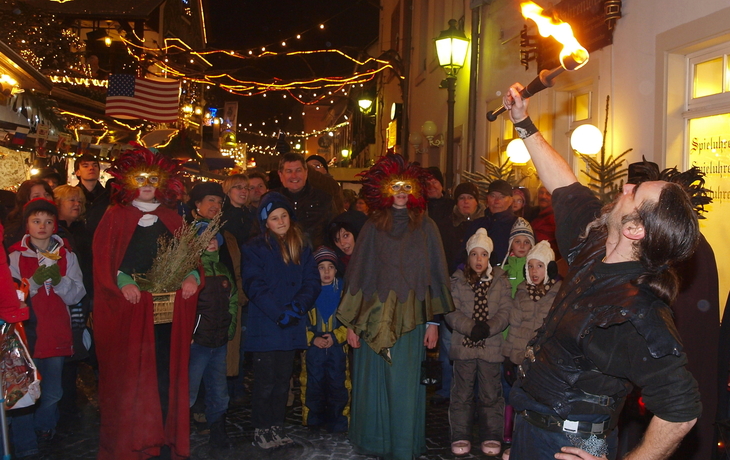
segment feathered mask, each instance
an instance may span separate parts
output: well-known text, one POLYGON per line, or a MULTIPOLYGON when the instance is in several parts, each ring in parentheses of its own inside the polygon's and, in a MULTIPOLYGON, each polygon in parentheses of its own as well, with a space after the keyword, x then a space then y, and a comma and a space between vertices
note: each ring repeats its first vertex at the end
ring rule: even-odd
POLYGON ((389 153, 379 159, 377 163, 368 170, 357 175, 361 177, 362 188, 361 192, 364 199, 371 209, 385 209, 391 207, 394 201, 394 196, 402 191, 408 193, 407 208, 422 211, 426 209, 426 200, 424 194, 426 189, 427 181, 433 176, 424 169, 412 163, 407 163, 401 155, 389 153))
POLYGON ((111 199, 120 204, 127 204, 134 200, 139 194, 139 188, 148 185, 155 187, 155 197, 161 203, 167 206, 173 206, 182 195, 184 190, 183 184, 180 175, 182 162, 169 158, 158 152, 154 152, 137 144, 131 144, 136 148, 124 152, 113 162, 111 168, 106 171, 116 179, 112 185, 115 191, 111 199))

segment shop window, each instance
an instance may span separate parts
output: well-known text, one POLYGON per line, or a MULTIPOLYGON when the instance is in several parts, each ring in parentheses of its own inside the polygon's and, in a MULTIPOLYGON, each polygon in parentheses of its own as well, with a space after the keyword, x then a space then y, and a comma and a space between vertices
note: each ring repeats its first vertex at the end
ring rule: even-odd
POLYGON ((589 92, 579 94, 573 94, 572 101, 572 116, 573 122, 578 122, 582 121, 587 120, 591 117, 591 93, 589 92))
POLYGON ((723 56, 700 63, 694 65, 693 97, 697 98, 717 94, 723 92, 723 56))

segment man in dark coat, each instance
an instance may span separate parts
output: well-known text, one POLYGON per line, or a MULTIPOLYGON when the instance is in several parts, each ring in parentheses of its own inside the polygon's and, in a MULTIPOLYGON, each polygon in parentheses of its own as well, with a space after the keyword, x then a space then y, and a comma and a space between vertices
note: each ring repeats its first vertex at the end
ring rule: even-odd
POLYGON ((324 191, 314 188, 308 181, 308 169, 303 157, 295 153, 286 153, 281 156, 278 173, 282 183, 282 188, 278 190, 283 195, 291 201, 298 221, 313 247, 318 247, 324 243, 324 229, 336 214, 333 198, 324 191))

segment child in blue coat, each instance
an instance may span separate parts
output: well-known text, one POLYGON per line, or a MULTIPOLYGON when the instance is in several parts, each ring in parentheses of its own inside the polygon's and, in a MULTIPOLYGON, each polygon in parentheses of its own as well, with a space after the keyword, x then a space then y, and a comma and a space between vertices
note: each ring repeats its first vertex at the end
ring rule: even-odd
POLYGON ((304 317, 314 304, 321 290, 319 273, 310 248, 305 245, 302 231, 296 223, 292 205, 284 196, 276 192, 270 192, 262 197, 257 213, 262 234, 242 247, 242 282, 244 291, 249 299, 248 328, 244 349, 253 353, 252 423, 255 429, 254 445, 266 450, 291 444, 292 440, 284 434, 283 427, 290 382, 296 350, 307 348, 306 325, 304 317))
POLYGON ((308 316, 307 335, 309 346, 306 353, 302 379, 302 406, 303 423, 311 428, 323 427, 330 432, 346 432, 348 427, 347 408, 350 384, 347 378, 347 328, 334 316, 342 295, 342 281, 337 275, 337 268, 338 257, 333 250, 321 245, 313 254, 317 264, 322 286, 322 290, 308 316))

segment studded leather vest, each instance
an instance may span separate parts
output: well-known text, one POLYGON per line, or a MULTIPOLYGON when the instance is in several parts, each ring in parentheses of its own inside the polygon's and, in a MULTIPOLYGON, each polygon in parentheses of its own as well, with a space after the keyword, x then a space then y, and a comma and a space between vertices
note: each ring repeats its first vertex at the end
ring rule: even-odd
POLYGON ((670 354, 679 355, 681 350, 678 334, 671 319, 671 310, 647 288, 631 283, 643 272, 638 261, 619 264, 602 264, 600 260, 605 252, 605 244, 601 242, 590 244, 584 242, 575 248, 569 256, 571 268, 543 325, 528 346, 527 357, 522 364, 522 388, 537 401, 554 409, 563 419, 572 414, 601 414, 618 415, 632 386, 629 381, 602 373, 590 359, 585 356, 583 349, 595 329, 631 322, 644 339, 651 355, 657 359, 670 354), (591 394, 580 387, 590 378, 591 394))

